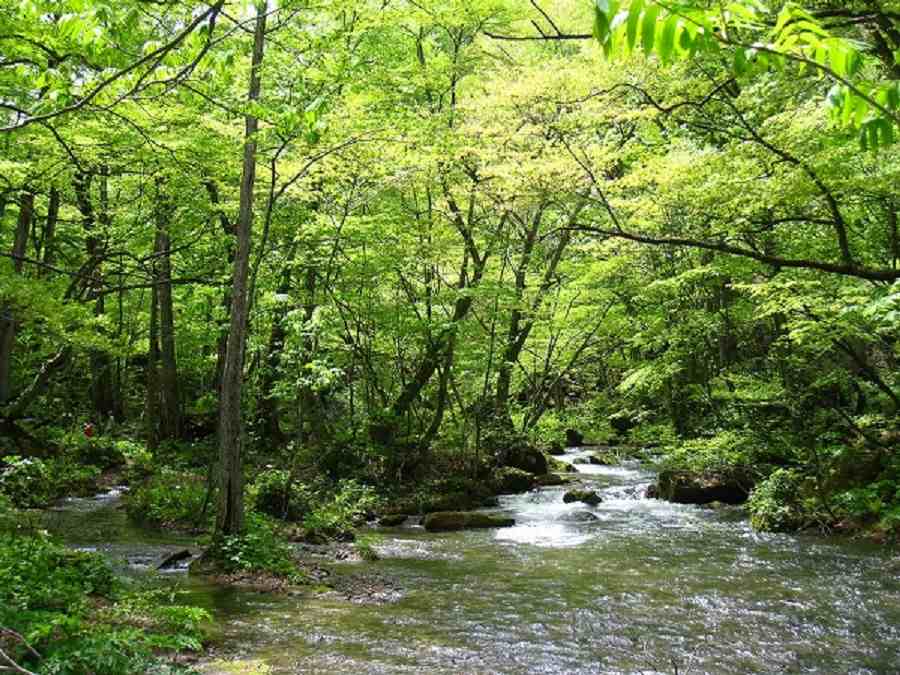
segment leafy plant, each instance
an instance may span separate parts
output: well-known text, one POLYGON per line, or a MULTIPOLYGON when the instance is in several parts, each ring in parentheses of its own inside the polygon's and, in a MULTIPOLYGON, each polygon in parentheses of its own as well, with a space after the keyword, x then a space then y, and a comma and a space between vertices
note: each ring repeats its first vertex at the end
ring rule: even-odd
POLYGON ((129 516, 137 521, 157 526, 174 527, 190 527, 195 528, 204 525, 204 507, 206 500, 206 482, 202 476, 163 467, 161 471, 130 491, 127 497, 126 506, 129 516))

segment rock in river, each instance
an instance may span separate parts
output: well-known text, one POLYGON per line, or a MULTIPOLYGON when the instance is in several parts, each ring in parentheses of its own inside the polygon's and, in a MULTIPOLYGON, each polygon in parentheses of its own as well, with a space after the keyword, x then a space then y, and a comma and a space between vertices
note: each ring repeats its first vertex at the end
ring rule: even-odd
POLYGON ((708 504, 714 502, 722 502, 726 504, 740 504, 745 503, 754 484, 748 476, 728 476, 712 473, 698 474, 685 471, 665 470, 659 474, 656 490, 658 498, 677 503, 688 504, 708 504))
POLYGON ((516 494, 529 491, 535 484, 535 475, 526 471, 512 467, 501 467, 495 471, 493 478, 495 488, 498 493, 503 494, 516 494))
POLYGON ((565 493, 563 500, 565 503, 580 502, 593 506, 601 503, 602 501, 601 497, 593 490, 579 489, 575 489, 565 493))
POLYGON ((432 532, 451 531, 464 529, 509 527, 515 525, 515 519, 476 512, 435 512, 425 516, 423 523, 425 529, 432 532))
POLYGON ((378 525, 386 527, 395 527, 404 523, 408 517, 406 514, 389 514, 381 517, 378 521, 378 525))
POLYGON ((591 522, 599 520, 597 516, 588 511, 582 510, 562 514, 559 519, 564 522, 577 523, 591 522))

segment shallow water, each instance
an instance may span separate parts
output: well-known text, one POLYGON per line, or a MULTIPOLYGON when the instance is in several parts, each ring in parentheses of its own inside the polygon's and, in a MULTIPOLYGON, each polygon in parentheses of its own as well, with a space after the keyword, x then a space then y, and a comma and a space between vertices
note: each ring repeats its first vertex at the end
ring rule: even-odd
MULTIPOLYGON (((339 567, 344 574, 373 570, 397 582, 404 592, 399 601, 378 605, 357 604, 330 594, 278 597, 187 582, 191 599, 212 609, 225 631, 218 658, 236 661, 229 672, 319 673, 900 673, 900 556, 898 552, 863 543, 809 536, 754 534, 738 509, 716 511, 640 498, 653 476, 632 465, 609 467, 579 464, 580 478, 604 497, 597 507, 562 503, 563 486, 504 498, 496 511, 514 516, 517 526, 500 530, 431 534, 414 525, 383 532, 376 546, 382 561, 339 567)), ((184 541, 154 541, 138 544, 133 531, 113 534, 122 514, 112 505, 89 512, 108 513, 107 542, 98 548, 112 555, 161 556, 184 545, 184 541)), ((220 662, 205 664, 207 673, 226 672, 220 662)), ((570 461, 587 451, 577 450, 562 459, 570 461)))

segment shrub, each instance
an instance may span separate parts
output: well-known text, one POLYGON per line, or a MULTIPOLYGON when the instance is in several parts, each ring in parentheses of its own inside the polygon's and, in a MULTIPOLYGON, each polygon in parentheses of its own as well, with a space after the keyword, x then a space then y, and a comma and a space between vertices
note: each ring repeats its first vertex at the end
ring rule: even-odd
POLYGON ((44 537, 1 536, 0 541, 0 625, 17 632, 40 654, 40 659, 19 641, 9 640, 4 646, 8 654, 21 665, 44 674, 65 675, 127 675, 151 672, 156 661, 153 650, 199 648, 199 623, 208 616, 202 610, 163 603, 156 597, 152 603, 140 601, 141 596, 121 596, 122 590, 106 561, 100 555, 72 551, 44 537))
POLYGON ((332 538, 348 538, 352 536, 353 529, 364 521, 367 514, 374 510, 378 502, 377 496, 372 488, 361 484, 353 480, 344 480, 339 482, 331 494, 324 497, 303 519, 304 528, 313 536, 332 538))
POLYGON ((136 521, 150 525, 166 527, 198 527, 204 524, 204 507, 206 499, 206 484, 203 477, 195 474, 164 468, 159 473, 152 476, 144 483, 131 491, 127 498, 126 505, 129 516, 136 521))
POLYGON ((751 493, 748 503, 752 525, 757 530, 775 532, 798 530, 810 525, 820 519, 815 499, 810 497, 806 479, 797 470, 780 468, 757 485, 751 493))
POLYGON ((294 521, 300 521, 309 509, 312 496, 309 490, 305 485, 293 480, 288 470, 269 469, 260 473, 249 487, 248 492, 249 501, 257 511, 279 519, 294 521))
POLYGON ((0 465, 0 493, 4 494, 15 507, 22 508, 41 508, 47 506, 60 497, 70 494, 88 495, 95 490, 100 471, 95 467, 78 465, 66 457, 47 460, 36 458, 25 458, 17 456, 7 456, 0 465))
POLYGON ((709 438, 692 439, 667 447, 664 468, 699 473, 710 472, 725 475, 735 472, 746 473, 753 462, 753 454, 754 442, 750 437, 735 431, 723 431, 709 438))
POLYGON ((283 577, 295 582, 302 582, 304 578, 293 559, 293 552, 289 544, 279 536, 273 523, 261 514, 249 513, 246 522, 246 529, 243 534, 224 537, 215 547, 213 555, 220 564, 222 569, 227 572, 264 572, 283 577))
POLYGON ((82 431, 71 431, 62 437, 61 442, 67 454, 75 461, 81 464, 95 466, 104 470, 124 465, 126 461, 126 452, 131 451, 133 446, 141 447, 131 441, 117 441, 107 436, 86 437, 82 431))

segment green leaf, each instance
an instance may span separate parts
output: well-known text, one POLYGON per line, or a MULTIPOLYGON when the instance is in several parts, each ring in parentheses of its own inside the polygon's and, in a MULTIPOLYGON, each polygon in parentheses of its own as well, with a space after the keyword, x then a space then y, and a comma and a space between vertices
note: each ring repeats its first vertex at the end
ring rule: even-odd
POLYGON ((747 59, 745 50, 742 47, 735 50, 733 62, 733 69, 736 75, 740 77, 747 73, 749 66, 747 59))
POLYGON ((671 61, 675 45, 675 37, 678 26, 679 18, 673 14, 666 20, 659 40, 658 53, 663 63, 667 64, 671 61))
POLYGON ((657 19, 659 12, 659 7, 655 5, 649 6, 644 14, 642 25, 642 46, 645 54, 650 55, 654 48, 655 35, 656 31, 657 19))
POLYGON ((644 6, 644 0, 634 0, 629 8, 626 30, 626 39, 629 51, 633 51, 636 44, 638 28, 643 10, 644 6))

